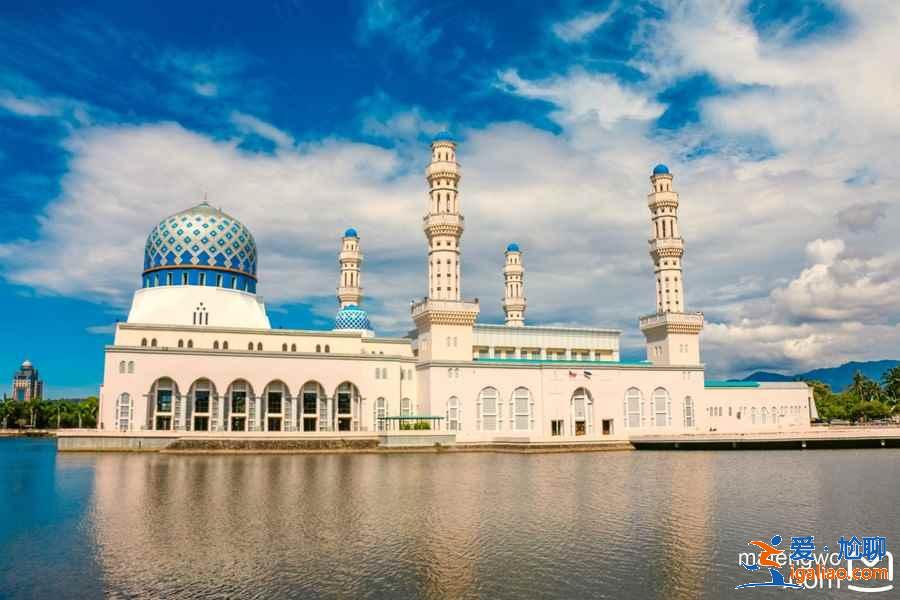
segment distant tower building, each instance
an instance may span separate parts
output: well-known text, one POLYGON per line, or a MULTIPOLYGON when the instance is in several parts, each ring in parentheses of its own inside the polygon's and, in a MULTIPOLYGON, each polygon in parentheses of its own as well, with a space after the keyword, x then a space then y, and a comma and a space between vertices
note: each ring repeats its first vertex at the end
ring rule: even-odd
POLYGON ((503 303, 503 308, 506 315, 505 321, 507 326, 516 327, 524 326, 524 314, 527 304, 524 294, 524 268, 522 262, 522 254, 517 243, 512 243, 507 246, 505 254, 506 262, 503 270, 505 281, 505 293, 503 303))
POLYGON ((364 257, 360 251, 358 233, 354 228, 350 228, 345 231, 339 256, 340 270, 340 276, 337 294, 340 308, 336 316, 334 330, 351 330, 360 331, 368 335, 372 335, 372 328, 366 311, 359 307, 362 298, 361 275, 361 265, 364 257))
POLYGON ((14 374, 12 385, 12 396, 14 400, 22 401, 26 401, 43 398, 43 382, 40 380, 38 370, 34 368, 32 364, 29 360, 25 360, 21 365, 20 369, 14 374))
POLYGON ((339 255, 340 271, 340 279, 337 294, 341 309, 351 304, 359 305, 362 298, 362 291, 360 279, 363 256, 359 248, 359 237, 357 232, 354 228, 350 228, 345 231, 342 241, 342 248, 339 255))
POLYGON ((648 359, 654 363, 695 365, 699 363, 699 334, 703 326, 703 313, 686 313, 685 306, 682 267, 684 243, 680 233, 677 213, 679 202, 678 194, 672 188, 673 177, 666 165, 660 164, 654 168, 650 178, 651 190, 648 196, 648 205, 651 215, 650 255, 653 261, 656 281, 656 314, 640 318, 640 327, 646 338, 648 359))
POLYGON ((429 188, 429 208, 423 219, 423 227, 428 243, 428 295, 424 301, 413 304, 411 311, 419 333, 417 349, 420 359, 470 360, 472 350, 472 328, 479 311, 477 302, 462 301, 461 292, 460 240, 464 227, 464 219, 460 211, 458 188, 460 177, 459 165, 456 160, 456 144, 448 133, 444 132, 437 135, 431 145, 431 161, 426 170, 426 178, 429 188))

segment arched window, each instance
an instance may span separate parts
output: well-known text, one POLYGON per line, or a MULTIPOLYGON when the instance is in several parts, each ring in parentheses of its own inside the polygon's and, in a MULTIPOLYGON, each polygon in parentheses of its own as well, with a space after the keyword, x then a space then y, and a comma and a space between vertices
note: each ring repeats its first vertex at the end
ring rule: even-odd
POLYGON ((287 352, 288 348, 287 344, 285 342, 282 346, 282 350, 283 352, 287 352))
POLYGON ((190 338, 187 342, 187 347, 189 348, 193 348, 193 342, 190 338))
POLYGON ((249 342, 248 345, 248 350, 252 351, 254 348, 254 346, 252 342, 249 342))
POLYGON ((492 387, 488 387, 481 390, 478 397, 479 429, 485 431, 496 431, 498 428, 499 414, 499 395, 497 390, 492 387))
POLYGON ((228 342, 226 341, 224 341, 222 347, 222 349, 227 350, 229 347, 228 342))
POLYGON ((360 427, 359 421, 360 415, 360 394, 358 389, 354 384, 345 381, 339 385, 335 391, 334 398, 335 417, 338 431, 358 431, 360 427))
POLYGON ((317 353, 321 352, 321 345, 317 344, 316 347, 316 351, 317 353))
POLYGON ((652 412, 655 426, 660 427, 668 426, 670 423, 670 396, 666 389, 659 387, 654 390, 652 397, 652 412))
POLYGON ((184 346, 184 341, 181 339, 179 339, 177 345, 178 348, 183 348, 184 346))
POLYGON ((120 361, 119 366, 119 373, 124 374, 126 371, 126 361, 120 361))
POLYGON ((574 434, 577 436, 591 433, 593 428, 592 418, 593 408, 593 403, 592 398, 589 392, 586 388, 580 387, 573 392, 571 403, 571 408, 574 434))
POLYGON ((148 345, 147 338, 142 338, 141 345, 142 347, 146 347, 148 345))
POLYGON ((295 352, 297 351, 297 347, 296 344, 291 344, 291 352, 295 352))
POLYGON ((641 426, 642 420, 643 399, 641 391, 637 388, 633 387, 626 390, 624 405, 625 422, 627 427, 632 428, 637 428, 641 426))
POLYGON ((285 418, 289 416, 289 404, 286 391, 286 387, 281 381, 273 381, 265 389, 263 394, 264 402, 263 406, 266 417, 264 423, 265 431, 282 431, 287 429, 285 425, 285 418))
POLYGON ((376 401, 375 406, 375 415, 374 413, 376 428, 379 431, 385 431, 385 422, 384 418, 387 416, 386 399, 380 396, 376 401))
POLYGON ((324 352, 327 353, 331 352, 330 351, 330 346, 326 344, 324 348, 324 352))
POLYGON ((453 396, 448 399, 446 421, 448 431, 459 431, 461 428, 461 417, 458 397, 453 396))
POLYGON ((258 342, 257 345, 257 351, 261 351, 263 350, 263 346, 261 342, 258 342))
POLYGON ((220 346, 218 340, 215 340, 213 344, 213 348, 214 350, 218 350, 220 346))
POLYGON ((533 405, 530 392, 526 387, 519 387, 513 392, 511 408, 513 415, 513 423, 514 429, 520 431, 529 430, 533 428, 533 405))
POLYGON ((761 424, 765 425, 766 424, 767 424, 768 413, 768 409, 766 407, 762 407, 760 414, 761 414, 761 424))
POLYGON ((412 416, 412 411, 411 400, 408 398, 403 398, 401 401, 400 412, 400 416, 412 416))
POLYGON ((127 431, 131 429, 132 410, 133 410, 131 399, 129 393, 123 393, 119 396, 117 409, 118 429, 120 431, 127 431))
POLYGON ((129 374, 133 374, 135 371, 135 365, 134 361, 129 361, 128 364, 127 369, 129 374))
POLYGON ((694 405, 693 400, 691 396, 686 396, 684 400, 683 412, 684 424, 684 428, 690 428, 694 427, 694 405))
POLYGON ((152 338, 151 343, 151 347, 157 347, 157 342, 156 338, 152 338))

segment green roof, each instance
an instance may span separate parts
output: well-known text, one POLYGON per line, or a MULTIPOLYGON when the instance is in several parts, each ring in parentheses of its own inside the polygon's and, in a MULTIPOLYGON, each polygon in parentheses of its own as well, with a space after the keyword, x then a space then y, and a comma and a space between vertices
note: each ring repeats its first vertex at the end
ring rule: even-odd
POLYGON ((761 383, 753 381, 726 381, 706 380, 704 386, 707 388, 759 388, 761 383))

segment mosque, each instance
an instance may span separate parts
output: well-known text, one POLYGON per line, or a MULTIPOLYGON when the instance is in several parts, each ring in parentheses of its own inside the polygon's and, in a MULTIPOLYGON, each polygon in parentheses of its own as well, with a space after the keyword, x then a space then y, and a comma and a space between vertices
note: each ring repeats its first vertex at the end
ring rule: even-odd
POLYGON ((706 380, 699 345, 704 316, 687 310, 682 269, 684 246, 678 219, 679 200, 670 170, 661 163, 652 170, 648 200, 650 227, 649 251, 656 283, 655 310, 638 321, 646 340, 646 361, 621 360, 617 329, 541 326, 526 323, 525 255, 515 242, 505 247, 503 324, 478 323, 479 301, 463 297, 461 238, 466 224, 461 210, 456 141, 442 133, 431 144, 430 162, 426 168, 427 208, 422 221, 427 245, 427 296, 411 304, 412 331, 404 337, 378 336, 363 306, 363 238, 353 227, 344 231, 339 250, 338 308, 332 331, 272 329, 263 300, 256 294, 258 255, 253 235, 239 220, 205 202, 162 220, 150 233, 145 246, 142 287, 135 292, 127 321, 117 325, 113 344, 106 347, 98 429, 132 435, 138 432, 165 431, 186 435, 258 436, 391 435, 412 429, 438 431, 455 442, 562 442, 610 440, 657 434, 766 432, 808 427, 816 412, 810 390, 804 383, 725 382, 706 380))

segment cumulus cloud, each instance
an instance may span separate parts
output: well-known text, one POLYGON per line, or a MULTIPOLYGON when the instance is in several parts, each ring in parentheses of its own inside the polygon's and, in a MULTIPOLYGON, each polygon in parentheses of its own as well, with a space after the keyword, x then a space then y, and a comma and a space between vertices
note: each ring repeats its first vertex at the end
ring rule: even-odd
POLYGON ((839 226, 855 233, 875 230, 879 222, 885 218, 888 207, 888 203, 881 201, 874 201, 872 202, 859 202, 841 210, 836 215, 836 219, 839 226))

